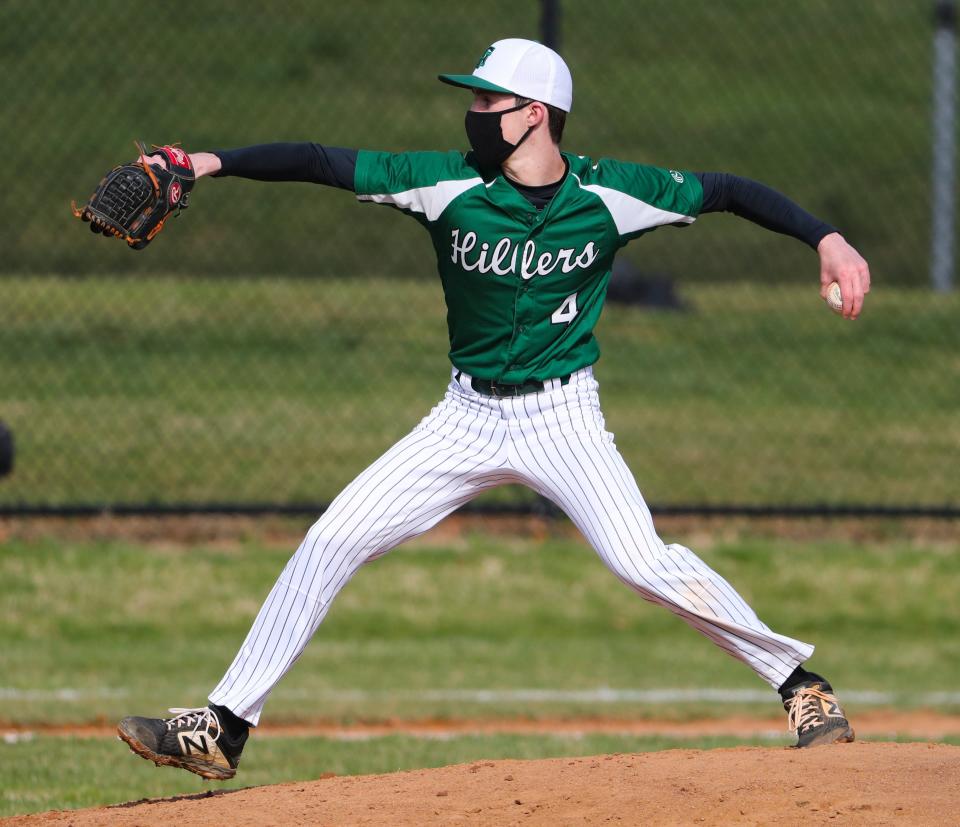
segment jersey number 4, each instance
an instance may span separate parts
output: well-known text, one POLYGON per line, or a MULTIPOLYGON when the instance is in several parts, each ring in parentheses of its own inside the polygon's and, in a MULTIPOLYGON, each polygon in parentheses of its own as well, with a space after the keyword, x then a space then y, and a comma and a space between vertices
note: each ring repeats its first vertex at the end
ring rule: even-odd
POLYGON ((560 306, 551 316, 551 322, 554 324, 568 324, 574 319, 578 312, 577 301, 577 292, 567 297, 560 306))

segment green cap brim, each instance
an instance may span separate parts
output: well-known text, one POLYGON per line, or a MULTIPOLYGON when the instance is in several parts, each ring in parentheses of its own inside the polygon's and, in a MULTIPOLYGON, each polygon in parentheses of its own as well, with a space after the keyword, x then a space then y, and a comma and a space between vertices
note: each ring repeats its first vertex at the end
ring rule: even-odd
POLYGON ((514 94, 513 91, 497 85, 471 74, 466 75, 442 74, 437 76, 440 81, 448 84, 469 89, 480 89, 505 94, 514 94))

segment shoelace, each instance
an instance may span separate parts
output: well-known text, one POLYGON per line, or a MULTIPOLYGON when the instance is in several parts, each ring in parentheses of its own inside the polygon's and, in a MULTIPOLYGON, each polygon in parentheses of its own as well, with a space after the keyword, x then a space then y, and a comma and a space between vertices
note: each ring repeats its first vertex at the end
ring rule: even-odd
POLYGON ((188 727, 196 721, 191 734, 195 735, 201 729, 210 731, 211 726, 215 727, 216 734, 212 737, 215 741, 219 739, 222 730, 219 720, 209 707, 200 708, 170 708, 168 712, 173 713, 174 717, 165 721, 167 729, 171 730, 175 727, 188 727))
POLYGON ((836 704, 838 700, 833 696, 813 687, 807 687, 797 691, 792 700, 788 713, 788 727, 791 732, 801 732, 818 722, 821 715, 821 708, 819 701, 824 701, 828 704, 836 704))

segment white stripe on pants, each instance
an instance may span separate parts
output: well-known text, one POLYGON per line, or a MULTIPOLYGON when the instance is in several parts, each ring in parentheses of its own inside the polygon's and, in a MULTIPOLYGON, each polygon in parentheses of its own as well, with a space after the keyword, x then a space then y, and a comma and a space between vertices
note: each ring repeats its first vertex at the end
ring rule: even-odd
POLYGON ((210 696, 210 701, 227 707, 254 725, 270 692, 304 650, 338 592, 361 566, 431 527, 484 490, 505 483, 523 483, 551 500, 566 512, 614 574, 646 600, 665 606, 776 688, 813 653, 813 646, 772 632, 723 578, 681 544, 664 545, 655 532, 651 516, 634 480, 605 427, 591 368, 576 372, 566 386, 553 379, 545 392, 501 399, 474 393, 466 375, 452 381, 443 399, 415 429, 352 481, 311 528, 273 587, 232 665, 210 696))

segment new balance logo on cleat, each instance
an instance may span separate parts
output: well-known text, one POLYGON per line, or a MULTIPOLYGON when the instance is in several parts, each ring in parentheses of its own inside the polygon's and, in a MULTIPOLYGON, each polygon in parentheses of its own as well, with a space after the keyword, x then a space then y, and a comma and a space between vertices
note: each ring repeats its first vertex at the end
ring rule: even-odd
POLYGON ((209 756, 210 750, 209 744, 205 735, 200 735, 197 740, 192 740, 190 733, 180 732, 177 736, 181 746, 181 750, 186 756, 194 752, 200 752, 209 756))
POLYGON ((796 686, 789 697, 784 702, 784 707, 788 714, 788 726, 791 732, 796 732, 798 737, 797 748, 802 748, 840 742, 852 742, 855 738, 855 734, 829 683, 825 681, 807 681, 796 686))
MULTIPOLYGON (((825 710, 825 715, 829 717, 834 717, 845 718, 844 714, 839 705, 836 701, 831 701, 825 710)), ((826 706, 827 702, 822 701, 826 706)))
POLYGON ((208 707, 190 709, 173 708, 174 718, 158 719, 131 717, 123 719, 118 726, 119 737, 138 755, 152 761, 158 766, 164 765, 179 767, 211 780, 225 780, 234 777, 247 735, 246 731, 235 740, 231 740, 214 711, 208 707))

